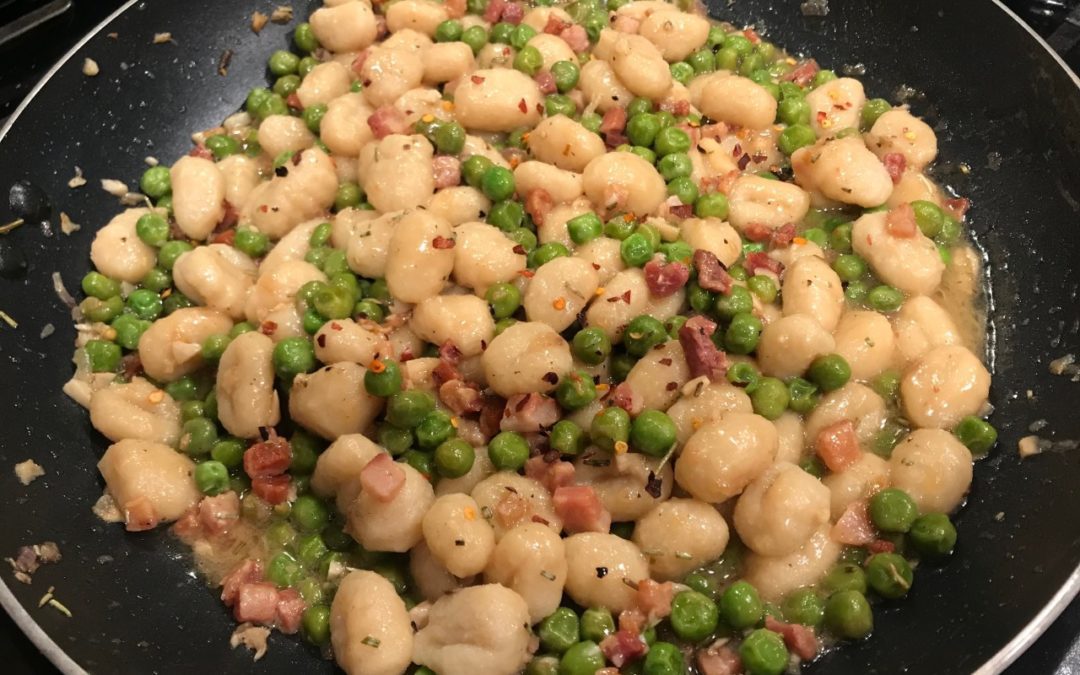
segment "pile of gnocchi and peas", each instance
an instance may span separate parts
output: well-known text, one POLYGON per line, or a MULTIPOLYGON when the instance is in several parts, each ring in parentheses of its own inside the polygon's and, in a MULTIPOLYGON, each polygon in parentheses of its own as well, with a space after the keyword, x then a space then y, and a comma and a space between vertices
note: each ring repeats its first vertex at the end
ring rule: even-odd
POLYGON ((757 35, 656 0, 580 0, 566 5, 498 0, 404 0, 373 6, 363 0, 329 0, 294 32, 295 49, 270 56, 273 87, 252 89, 243 111, 195 137, 196 147, 173 165, 148 168, 139 184, 148 206, 126 210, 97 232, 83 289, 74 376, 64 390, 89 409, 94 427, 113 442, 99 463, 117 519, 135 532, 170 522, 245 630, 261 626, 301 634, 350 673, 775 674, 796 669, 839 641, 864 639, 873 629, 873 604, 895 601, 911 591, 916 565, 951 554, 957 535, 949 516, 969 491, 973 459, 992 447, 997 433, 983 418, 989 386, 975 315, 978 258, 962 236, 966 200, 948 197, 924 172, 938 152, 933 130, 903 107, 865 97, 860 83, 784 53, 757 35))

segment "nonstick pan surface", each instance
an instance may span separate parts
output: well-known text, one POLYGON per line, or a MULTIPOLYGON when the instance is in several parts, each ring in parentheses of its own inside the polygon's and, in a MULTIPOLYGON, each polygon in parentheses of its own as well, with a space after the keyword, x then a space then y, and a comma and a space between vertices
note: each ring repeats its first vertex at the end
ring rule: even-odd
MULTIPOLYGON (((1036 420, 1045 425, 1039 435, 1056 440, 1080 439, 1079 384, 1048 372, 1049 360, 1080 349, 1080 96, 1076 79, 1001 5, 983 0, 880 2, 829 1, 827 17, 803 17, 797 0, 709 2, 714 17, 749 24, 791 52, 806 53, 842 73, 858 73, 871 96, 905 99, 936 128, 940 142, 937 179, 973 201, 972 230, 988 258, 994 377, 991 399, 1002 440, 989 458, 977 464, 971 499, 958 518, 961 539, 953 559, 938 569, 923 568, 908 599, 877 609, 875 634, 868 640, 830 653, 806 670, 811 673, 958 673, 1000 670, 1053 619, 1080 587, 1080 451, 1059 449, 1020 462, 1015 445, 1036 420)), ((89 510, 103 489, 94 464, 106 446, 81 409, 60 392, 71 373, 72 329, 67 310, 53 292, 50 275, 57 270, 73 292, 86 271, 92 233, 121 208, 98 184, 103 177, 135 184, 149 154, 169 164, 190 149, 189 132, 213 126, 241 105, 248 89, 264 81, 265 57, 288 44, 288 26, 269 25, 257 36, 248 27, 253 4, 218 0, 149 0, 128 5, 68 56, 20 109, 0 141, 0 188, 28 178, 51 198, 53 237, 27 225, 4 237, 27 257, 30 271, 19 279, 0 279, 0 308, 18 321, 18 329, 0 328, 0 556, 13 555, 19 546, 49 540, 59 542, 64 561, 41 569, 27 587, 2 570, 1 603, 63 671, 105 673, 332 672, 334 667, 298 641, 274 635, 269 655, 253 668, 248 651, 229 649, 232 619, 211 590, 193 575, 184 548, 164 531, 133 535, 99 521, 89 510), (17 482, 10 467, 27 458, 34 458, 48 473, 27 488, 17 482), (50 586, 74 615, 71 619, 36 603, 50 586), (70 237, 59 233, 60 210, 83 227, 70 237), (97 60, 101 73, 91 79, 80 72, 84 56, 97 60), (79 165, 90 183, 74 191, 66 185, 79 165), (225 50, 233 52, 226 76, 217 74, 225 50), (154 33, 171 32, 173 42, 152 44, 154 33), (56 333, 40 337, 48 323, 56 333)), ((297 21, 314 7, 296 3, 297 21)), ((0 223, 12 220, 6 205, 0 205, 0 223)))

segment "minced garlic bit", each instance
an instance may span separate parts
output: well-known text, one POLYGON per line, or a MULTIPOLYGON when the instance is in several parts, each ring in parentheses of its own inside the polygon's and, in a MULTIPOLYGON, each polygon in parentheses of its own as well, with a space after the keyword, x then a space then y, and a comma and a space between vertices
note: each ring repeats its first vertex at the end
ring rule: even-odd
POLYGON ((155 167, 159 165, 159 161, 156 157, 152 156, 148 156, 143 159, 145 164, 151 167, 155 167))
POLYGON ((97 501, 92 508, 92 513, 104 522, 113 523, 124 522, 124 517, 111 494, 106 491, 102 495, 97 501))
POLYGON ((619 441, 615 442, 614 447, 615 453, 620 455, 628 452, 629 448, 628 444, 624 441, 619 441))
POLYGON ((96 61, 88 57, 83 60, 82 73, 88 77, 94 77, 100 73, 100 68, 96 61))
POLYGON ((1 226, 0 227, 0 234, 6 234, 21 226, 25 224, 25 220, 21 218, 12 221, 1 226))
POLYGON ((61 211, 60 214, 60 222, 62 234, 69 235, 81 229, 80 225, 75 223, 65 212, 61 211))
POLYGON ((35 480, 45 474, 45 470, 31 458, 24 461, 17 463, 14 467, 15 474, 21 484, 25 486, 29 485, 35 480))
POLYGON ((120 198, 129 193, 129 187, 124 183, 115 179, 101 179, 101 188, 113 196, 120 198))
POLYGON ((269 16, 261 12, 256 11, 251 15, 250 29, 258 35, 268 22, 269 20, 269 16))
POLYGON ((5 311, 0 311, 0 320, 7 324, 7 325, 13 329, 18 329, 18 323, 9 315, 5 311))
POLYGON ((1041 453, 1042 449, 1039 437, 1035 435, 1029 435, 1019 440, 1018 447, 1020 458, 1026 458, 1041 453))
POLYGON ((80 167, 74 166, 75 174, 67 183, 68 187, 73 189, 84 186, 87 182, 80 167))
POLYGON ((268 647, 267 642, 270 632, 269 628, 262 626, 257 626, 246 622, 239 625, 230 637, 230 647, 235 648, 242 645, 253 652, 253 661, 259 661, 267 652, 268 647))
POLYGON ((1075 363, 1076 359, 1075 354, 1069 353, 1063 356, 1053 360, 1048 364, 1049 372, 1054 375, 1060 375, 1067 374, 1067 369, 1075 363))
POLYGON ((52 607, 62 614, 71 619, 73 616, 72 612, 64 605, 54 598, 48 600, 48 605, 52 607))
POLYGON ((293 10, 291 6, 277 6, 272 12, 270 16, 270 21, 276 24, 284 24, 293 20, 293 10))
POLYGON ((164 32, 160 33, 155 33, 153 37, 152 44, 162 44, 170 42, 175 42, 172 37, 171 32, 164 32))

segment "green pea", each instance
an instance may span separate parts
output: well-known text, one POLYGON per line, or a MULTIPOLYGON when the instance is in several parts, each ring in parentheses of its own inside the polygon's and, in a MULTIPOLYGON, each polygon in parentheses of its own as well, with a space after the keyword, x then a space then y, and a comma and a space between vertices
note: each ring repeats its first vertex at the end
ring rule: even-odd
POLYGON ((623 382, 636 362, 636 358, 623 352, 621 353, 613 353, 610 358, 609 365, 609 374, 614 382, 623 382))
POLYGON ((436 131, 434 142, 439 153, 450 155, 454 155, 458 154, 463 150, 465 141, 465 130, 459 123, 455 122, 442 123, 436 131))
POLYGON ((580 622, 576 613, 571 609, 564 607, 560 607, 542 620, 538 627, 537 633, 542 647, 546 650, 560 654, 565 652, 579 641, 580 622))
POLYGON ((917 200, 910 203, 914 212, 916 223, 923 234, 928 237, 933 238, 939 235, 944 224, 946 216, 942 210, 937 205, 932 202, 924 200, 917 200))
POLYGON ((866 573, 868 584, 877 594, 886 599, 898 599, 907 594, 911 587, 913 580, 913 572, 909 563, 901 556, 895 553, 879 553, 870 557, 866 563, 866 573))
POLYGON ((205 409, 203 401, 192 400, 183 402, 180 407, 181 415, 181 420, 185 422, 191 419, 205 416, 205 409))
POLYGON ((161 246, 158 252, 158 264, 161 268, 171 271, 176 260, 183 254, 193 250, 193 247, 185 241, 173 240, 165 243, 161 246))
POLYGON ((212 362, 218 361, 231 341, 231 338, 225 334, 216 334, 207 337, 202 343, 200 349, 200 355, 206 360, 212 362))
POLYGON ((179 449, 190 455, 201 455, 208 454, 218 438, 216 425, 210 420, 206 418, 196 418, 183 423, 182 432, 179 442, 179 449))
POLYGON ((384 310, 377 300, 365 299, 357 302, 353 310, 354 315, 358 318, 370 320, 375 323, 381 323, 384 317, 384 310))
POLYGON ((529 48, 528 43, 537 33, 536 29, 526 23, 521 23, 516 26, 513 31, 510 42, 511 46, 520 52, 529 48))
POLYGON ((630 447, 639 452, 656 457, 663 457, 675 445, 677 433, 675 424, 667 414, 659 410, 645 410, 636 417, 631 424, 629 440, 630 447))
POLYGON ((599 217, 593 212, 587 212, 587 213, 571 218, 566 224, 569 235, 574 243, 579 245, 584 244, 600 236, 603 231, 603 224, 599 217))
POLYGON ((715 52, 714 56, 716 68, 720 70, 735 71, 738 67, 739 59, 739 55, 735 50, 730 47, 724 47, 715 52))
POLYGON ((490 159, 479 155, 472 155, 462 163, 462 174, 465 179, 467 184, 475 188, 480 188, 483 177, 487 170, 494 166, 490 159))
POLYGON ((830 81, 837 79, 837 75, 833 70, 823 69, 816 73, 812 81, 811 87, 816 88, 830 81))
POLYGON ((527 254, 535 250, 537 246, 537 237, 533 232, 525 227, 519 227, 505 233, 508 238, 520 245, 522 250, 527 254))
POLYGON ((572 116, 577 110, 576 103, 569 96, 562 94, 552 94, 545 97, 545 113, 547 116, 564 115, 568 117, 572 116))
POLYGON ((517 287, 509 283, 501 282, 492 285, 486 290, 485 298, 491 307, 493 316, 497 319, 508 318, 516 312, 521 303, 521 293, 517 287))
POLYGON ((559 664, 558 675, 591 675, 605 666, 605 657, 596 642, 586 640, 577 643, 570 647, 563 655, 559 664))
POLYGON ((863 593, 857 590, 844 590, 831 595, 825 605, 825 623, 836 636, 845 639, 859 639, 869 635, 873 628, 873 618, 871 608, 863 593))
POLYGON ((578 455, 584 450, 586 443, 584 431, 580 426, 571 420, 564 419, 555 423, 550 431, 548 440, 550 448, 564 455, 578 455))
POLYGON ((695 74, 700 74, 716 70, 716 61, 712 50, 708 48, 704 48, 691 53, 686 58, 686 63, 691 66, 695 74))
POLYGON ((634 145, 647 147, 652 145, 660 129, 660 124, 657 115, 647 112, 634 115, 629 118, 627 123, 626 130, 627 136, 630 142, 634 145))
POLYGON ((157 248, 163 245, 169 238, 170 227, 166 219, 158 213, 151 212, 143 215, 136 222, 136 233, 140 240, 149 246, 157 248))
POLYGON ((319 46, 318 41, 310 24, 305 22, 297 25, 293 35, 293 42, 297 48, 306 53, 314 52, 319 46))
POLYGON ((475 451, 470 443, 458 438, 451 438, 438 445, 434 453, 434 464, 440 475, 449 478, 458 478, 469 472, 475 460, 475 451))
POLYGON ((702 314, 708 314, 712 312, 718 304, 720 297, 723 297, 701 288, 695 281, 690 281, 687 286, 687 300, 691 308, 696 312, 702 314))
POLYGON ((492 26, 489 37, 490 42, 498 44, 509 44, 516 25, 506 22, 499 22, 492 26))
POLYGON ((325 504, 315 496, 304 495, 297 498, 293 504, 290 514, 290 519, 293 524, 300 532, 311 533, 316 533, 322 530, 329 520, 330 514, 325 504))
POLYGON ((605 236, 622 241, 635 232, 637 225, 632 215, 628 214, 624 215, 616 215, 607 222, 604 227, 604 232, 605 236))
POLYGON ((297 71, 300 77, 303 78, 307 76, 316 66, 320 64, 320 61, 311 56, 303 56, 300 60, 297 71))
POLYGON ((118 333, 114 341, 126 350, 133 350, 137 349, 139 340, 141 336, 152 324, 148 321, 142 320, 130 314, 121 314, 115 318, 110 325, 118 333))
MULTIPOLYGON (((526 666, 524 673, 527 675, 558 675, 560 663, 558 657, 553 655, 543 655, 532 658, 526 666)), ((416 675, 420 675, 418 670, 416 675)), ((433 672, 429 675, 435 675, 433 672)))
POLYGON ((237 230, 233 244, 235 248, 250 257, 255 258, 261 257, 266 253, 269 248, 269 238, 264 234, 255 230, 243 228, 237 230))
POLYGON ((185 401, 199 399, 203 398, 202 385, 191 376, 185 376, 165 385, 165 391, 170 397, 177 401, 185 401))
POLYGON ((623 239, 620 245, 620 255, 622 259, 628 266, 635 267, 641 267, 651 259, 654 251, 648 239, 643 235, 639 233, 633 233, 623 239))
POLYGON ((243 455, 246 449, 246 445, 240 440, 233 438, 221 438, 211 448, 210 455, 213 460, 220 463, 228 468, 238 468, 242 463, 243 455))
POLYGON ((501 432, 491 439, 488 446, 488 455, 493 465, 500 471, 516 471, 521 468, 529 457, 530 449, 528 442, 517 432, 501 432))
POLYGON ((318 103, 307 107, 301 112, 301 118, 310 131, 315 134, 319 133, 321 129, 321 122, 328 110, 327 104, 318 103))
POLYGON ((820 584, 828 593, 836 593, 844 591, 856 591, 864 594, 867 588, 865 574, 859 565, 848 562, 842 562, 833 567, 826 575, 820 584))
POLYGON ((90 367, 93 372, 114 372, 119 366, 122 354, 120 346, 112 342, 98 339, 88 340, 84 348, 85 352, 88 358, 90 367))
POLYGON ((904 302, 904 296, 901 291, 891 286, 885 285, 880 285, 869 290, 866 296, 866 301, 869 306, 875 310, 880 312, 889 313, 897 311, 904 302))
POLYGON ((539 71, 543 64, 543 56, 535 46, 527 45, 522 48, 515 56, 513 62, 513 67, 517 70, 531 77, 535 75, 539 71))
POLYGON ((787 408, 789 401, 789 396, 787 388, 779 379, 771 377, 761 377, 748 389, 754 412, 770 420, 777 419, 787 408))
POLYGON ((586 406, 597 398, 596 386, 592 378, 586 371, 574 371, 561 378, 555 391, 555 398, 564 409, 570 411, 578 410, 586 406))
POLYGON ((745 637, 739 648, 740 659, 748 675, 779 675, 787 669, 789 654, 782 637, 775 632, 765 629, 757 629, 745 637))
POLYGON ((272 355, 275 371, 278 377, 284 381, 291 383, 295 375, 309 372, 314 369, 316 363, 311 342, 306 338, 296 337, 282 339, 274 347, 272 355))
POLYGON ((364 200, 364 195, 359 185, 355 183, 346 182, 339 185, 335 196, 334 207, 335 211, 341 211, 350 207, 357 207, 364 200))
POLYGON ((827 249, 829 246, 829 233, 820 228, 812 227, 804 231, 802 235, 807 240, 816 244, 823 249, 827 249))
POLYGON ((603 450, 609 452, 613 452, 617 443, 627 443, 629 439, 630 419, 629 413, 621 407, 613 406, 602 409, 594 418, 590 426, 590 435, 592 442, 603 450))
POLYGON ((418 445, 421 449, 430 450, 436 448, 455 434, 452 418, 449 414, 441 410, 435 410, 428 413, 415 425, 414 432, 418 445))
POLYGON ((551 73, 555 81, 556 87, 560 93, 565 93, 573 89, 578 83, 580 75, 580 68, 574 63, 570 61, 557 61, 551 65, 551 73))
POLYGON ((582 615, 580 624, 581 630, 581 639, 599 643, 605 638, 615 633, 616 629, 615 621, 611 611, 602 607, 593 607, 585 610, 582 615))
POLYGON ((673 126, 669 126, 663 128, 657 132, 653 145, 656 152, 660 157, 674 153, 687 153, 691 145, 689 135, 683 130, 673 126))
POLYGON ((449 19, 438 24, 435 31, 435 40, 438 42, 452 42, 460 40, 463 32, 462 24, 458 20, 449 19))
POLYGON ((918 517, 914 522, 908 534, 909 539, 914 548, 923 556, 932 558, 945 556, 951 553, 957 541, 957 531, 947 515, 939 513, 930 513, 918 517))
POLYGON ((143 174, 140 180, 140 191, 153 199, 157 199, 171 193, 171 181, 169 168, 164 166, 155 166, 147 169, 143 174))
POLYGON ((845 358, 841 354, 832 353, 817 357, 811 363, 807 373, 808 379, 816 384, 822 391, 829 392, 844 386, 849 380, 851 376, 851 369, 845 358))
POLYGON ((580 124, 592 133, 599 134, 599 129, 602 122, 602 117, 594 112, 582 114, 579 120, 578 120, 580 124))
POLYGON ((488 38, 487 33, 482 26, 476 25, 464 30, 461 36, 461 41, 468 45, 472 50, 474 54, 478 54, 481 49, 487 44, 488 38))
POLYGON ((186 296, 179 292, 172 292, 163 302, 163 314, 167 316, 180 309, 193 307, 194 303, 186 296))
POLYGON ((808 103, 801 97, 793 97, 783 98, 778 105, 777 116, 779 121, 789 126, 796 125, 801 125, 808 126, 810 122, 810 108, 808 103))
POLYGON ((835 250, 839 253, 850 253, 852 250, 851 236, 852 232, 852 225, 849 223, 844 223, 835 227, 830 234, 829 244, 831 248, 835 250))
POLYGON ((219 161, 240 151, 240 145, 236 140, 228 136, 219 134, 207 138, 205 144, 207 149, 210 150, 215 160, 219 161))
MULTIPOLYGON (((759 318, 750 313, 743 312, 735 315, 732 319, 724 335, 724 344, 727 351, 737 354, 749 354, 755 349, 764 326, 759 318)), ((786 387, 783 395, 786 399, 786 387)))
POLYGON ((778 147, 784 154, 789 156, 800 148, 812 145, 816 142, 816 135, 810 127, 804 124, 793 124, 784 129, 778 138, 777 143, 778 147))
POLYGON ((156 267, 148 272, 141 282, 143 287, 153 291, 159 293, 172 286, 172 277, 170 273, 163 269, 156 267))
POLYGON ((774 279, 767 275, 755 275, 747 281, 747 286, 750 292, 757 296, 765 303, 773 303, 777 298, 779 289, 774 279))
POLYGON ((379 444, 386 448, 393 456, 397 457, 413 446, 415 438, 411 431, 407 429, 401 429, 388 424, 384 424, 379 428, 378 435, 379 444))
POLYGON ((918 515, 918 509, 913 499, 905 491, 895 488, 886 488, 873 495, 869 502, 869 514, 874 525, 883 532, 903 533, 909 531, 918 515))
POLYGON ((513 174, 510 170, 503 167, 493 165, 484 172, 481 179, 480 186, 482 190, 489 199, 496 202, 510 198, 514 192, 515 186, 513 174))
POLYGON ((699 195, 694 204, 694 212, 697 217, 702 218, 711 218, 726 219, 729 211, 729 206, 727 198, 723 193, 715 192, 699 195))
POLYGON ((854 254, 840 254, 834 261, 832 267, 842 281, 847 282, 855 281, 863 276, 867 270, 866 262, 859 256, 854 254))
POLYGON ((649 113, 653 111, 653 102, 647 98, 641 97, 636 97, 626 106, 626 113, 629 118, 641 113, 649 113))
POLYGON ((667 642, 655 642, 650 647, 644 659, 642 671, 643 675, 684 675, 686 667, 682 651, 674 644, 667 642))
POLYGON ((715 311, 721 319, 732 321, 737 315, 750 313, 753 309, 753 300, 750 292, 747 288, 737 285, 733 285, 730 289, 728 294, 719 296, 715 303, 715 311))
POLYGON ((662 242, 658 248, 660 252, 664 255, 667 262, 681 262, 689 265, 694 249, 688 244, 680 239, 673 242, 662 242))
POLYGON ((392 359, 377 359, 367 369, 364 376, 364 383, 366 391, 373 396, 385 398, 402 391, 403 378, 398 363, 392 359))
POLYGON ((689 63, 685 61, 681 61, 670 64, 669 68, 672 78, 685 86, 689 84, 690 80, 694 77, 696 73, 694 67, 689 63))
POLYGON ((753 585, 745 581, 737 581, 727 588, 721 596, 719 604, 720 613, 727 624, 736 630, 743 630, 761 622, 764 612, 764 606, 756 589, 753 585))
POLYGON ((975 416, 964 416, 954 429, 954 435, 975 455, 985 455, 993 446, 997 442, 998 432, 991 424, 975 416))
POLYGON ((299 563, 292 555, 285 551, 281 551, 271 558, 267 568, 267 576, 270 581, 280 588, 289 588, 299 581, 303 574, 303 571, 299 563))
POLYGON ((954 244, 958 241, 962 234, 963 228, 961 223, 957 220, 946 215, 943 220, 941 230, 935 238, 936 243, 945 246, 949 246, 954 244))
POLYGON ((108 323, 120 315, 124 307, 124 300, 118 295, 104 300, 100 300, 94 297, 89 297, 83 300, 79 306, 85 317, 91 321, 96 322, 108 323))
POLYGON ((563 257, 568 257, 570 253, 568 248, 560 242, 551 241, 539 246, 529 253, 527 258, 529 267, 534 269, 540 267, 556 258, 563 257))
POLYGON ((397 460, 409 465, 428 479, 431 480, 435 474, 435 470, 432 453, 424 452, 415 449, 411 449, 404 452, 397 460))
POLYGON ((677 178, 690 176, 693 168, 689 157, 686 153, 675 153, 664 156, 657 164, 657 168, 663 178, 667 181, 677 178))
POLYGON ((513 318, 505 318, 496 321, 494 335, 497 336, 503 333, 507 329, 517 323, 517 320, 513 318))
POLYGON ((709 597, 695 591, 688 590, 678 593, 673 600, 671 606, 670 623, 676 635, 682 639, 692 642, 699 642, 710 636, 716 630, 719 619, 719 609, 716 603, 709 597))
POLYGON ((868 100, 864 105, 860 114, 860 128, 867 132, 874 124, 880 116, 892 109, 891 105, 886 99, 877 98, 868 100))
POLYGON ((637 357, 641 357, 655 346, 664 342, 668 339, 667 330, 661 321, 649 315, 639 315, 629 322, 624 333, 624 345, 630 355, 637 357))
POLYGON ((686 586, 715 600, 719 597, 720 593, 715 582, 714 577, 700 570, 697 570, 686 575, 682 582, 686 586))
POLYGON ((784 598, 781 607, 784 620, 812 627, 819 625, 823 619, 825 602, 820 593, 815 588, 800 588, 784 598))
POLYGON ((291 549, 294 545, 298 537, 297 532, 288 521, 279 521, 270 525, 266 531, 266 538, 272 549, 291 549))
POLYGON ((635 232, 644 235, 652 248, 655 252, 662 242, 661 236, 658 229, 652 225, 645 223, 641 223, 636 227, 635 232))
POLYGON ((284 76, 296 73, 299 65, 300 57, 293 53, 285 50, 279 50, 272 53, 268 60, 268 68, 273 75, 278 76, 284 76))
POLYGON ((521 227, 524 220, 524 210, 523 206, 520 202, 512 200, 506 200, 494 204, 487 217, 487 222, 497 227, 505 232, 511 231, 521 227))
POLYGON ((815 408, 820 399, 817 386, 809 381, 799 377, 795 377, 788 381, 789 408, 794 411, 801 414, 807 414, 815 408))

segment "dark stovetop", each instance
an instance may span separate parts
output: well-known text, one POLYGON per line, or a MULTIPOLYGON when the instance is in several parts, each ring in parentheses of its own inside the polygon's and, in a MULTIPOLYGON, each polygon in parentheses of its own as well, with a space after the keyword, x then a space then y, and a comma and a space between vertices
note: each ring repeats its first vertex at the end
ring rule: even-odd
MULTIPOLYGON (((45 72, 80 38, 122 4, 124 0, 72 0, 70 7, 60 15, 0 46, 0 122, 9 115, 45 72)), ((1009 675, 1026 675, 1030 673, 1053 673, 1067 675, 1080 671, 1080 600, 1076 600, 1031 648, 1007 671, 1009 675)), ((1003 0, 1050 43, 1076 71, 1080 73, 1080 0, 1003 0)), ((0 610, 0 670, 9 675, 48 675, 57 672, 20 631, 6 614, 0 610)), ((15 8, 32 8, 48 4, 50 0, 0 0, 0 24, 9 19, 15 8)))

